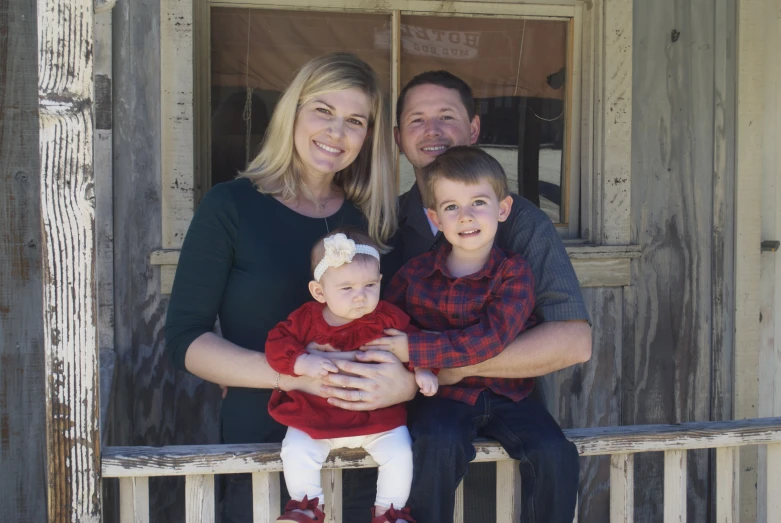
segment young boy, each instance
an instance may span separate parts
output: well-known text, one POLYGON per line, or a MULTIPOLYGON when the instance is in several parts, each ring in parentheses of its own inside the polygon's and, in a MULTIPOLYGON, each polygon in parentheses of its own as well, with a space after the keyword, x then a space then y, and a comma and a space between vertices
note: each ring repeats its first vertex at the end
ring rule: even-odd
MULTIPOLYGON (((372 342, 394 352, 403 362, 409 360, 416 367, 449 368, 473 365, 497 355, 521 332, 534 324, 534 283, 530 265, 519 255, 502 250, 494 244, 498 224, 508 218, 512 205, 505 174, 497 161, 479 148, 460 146, 449 149, 424 168, 425 189, 422 197, 429 218, 450 243, 412 259, 394 276, 384 297, 407 312, 422 331, 407 336, 401 333, 372 342)), ((425 437, 425 444, 413 445, 415 468, 412 489, 426 490, 427 452, 452 452, 454 475, 448 477, 451 484, 439 486, 454 492, 475 452, 472 442, 476 436, 488 436, 497 439, 514 459, 520 460, 520 467, 537 468, 536 459, 521 442, 529 434, 529 409, 545 407, 524 400, 532 390, 533 379, 516 379, 469 377, 454 385, 440 387, 436 398, 419 398, 411 408, 419 422, 411 429, 413 442, 425 437)), ((417 500, 435 500, 439 492, 418 492, 417 500)), ((577 464, 577 451, 570 442, 562 454, 573 453, 577 464)), ((523 512, 535 510, 531 502, 523 505, 523 512)), ((524 501, 531 501, 535 493, 525 492, 524 501)), ((576 469, 573 477, 559 480, 578 482, 576 469)), ((412 507, 425 515, 426 506, 412 507)))
MULTIPOLYGON (((436 249, 412 259, 391 280, 384 298, 407 312, 423 332, 410 334, 405 345, 403 335, 378 340, 368 345, 388 347, 403 361, 439 368, 450 368, 472 365, 499 354, 508 343, 533 322, 534 288, 532 272, 527 262, 517 254, 506 252, 493 244, 497 227, 510 214, 512 199, 508 193, 506 177, 499 163, 477 147, 457 146, 449 149, 425 168, 427 184, 423 199, 429 219, 443 234, 448 241, 436 249)), ((484 388, 512 398, 521 399, 527 395, 531 386, 531 380, 467 378, 455 385, 440 388, 439 396, 473 404, 484 388)))

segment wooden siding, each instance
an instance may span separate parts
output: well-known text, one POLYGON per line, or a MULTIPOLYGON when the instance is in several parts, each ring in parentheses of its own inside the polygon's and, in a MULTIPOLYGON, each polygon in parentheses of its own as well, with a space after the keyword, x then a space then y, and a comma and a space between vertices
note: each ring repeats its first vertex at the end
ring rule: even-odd
MULTIPOLYGON (((117 357, 110 439, 112 445, 156 445, 182 443, 218 443, 218 388, 186 374, 175 372, 164 353, 163 329, 168 297, 160 296, 158 270, 149 265, 149 254, 162 246, 161 205, 161 164, 160 52, 155 43, 160 41, 160 2, 153 0, 138 0, 131 2, 119 2, 114 9, 114 214, 115 336, 117 357)), ((155 507, 150 520, 164 522, 181 520, 185 493, 176 479, 155 479, 150 482, 150 504, 155 507)))
MULTIPOLYGON (((714 126, 734 127, 729 79, 724 76, 730 67, 726 57, 735 50, 725 4, 721 4, 717 20, 714 0, 670 0, 662 2, 635 2, 634 90, 632 154, 633 158, 633 239, 643 247, 643 255, 635 262, 633 282, 626 299, 622 383, 622 424, 700 421, 712 418, 714 375, 721 376, 718 386, 720 393, 725 388, 722 365, 730 361, 732 324, 721 300, 730 299, 723 289, 735 277, 721 250, 730 243, 723 236, 734 207, 727 190, 731 173, 725 161, 732 156, 723 130, 715 135, 714 126), (718 361, 712 363, 713 338, 717 340, 718 361), (712 319, 715 292, 718 318, 712 319)), ((636 491, 635 514, 644 521, 660 521, 664 481, 661 456, 639 456, 635 461, 635 478, 643 477, 643 488, 636 491)), ((707 521, 713 493, 709 479, 709 454, 705 452, 690 453, 687 465, 688 521, 707 521)), ((726 414, 719 400, 717 417, 726 414)))
POLYGON ((44 368, 41 275, 42 242, 40 224, 40 187, 38 151, 37 84, 37 24, 35 3, 27 0, 11 0, 0 5, 0 223, 2 227, 0 238, 0 471, 0 521, 43 522, 47 516, 45 499, 46 483, 46 467, 44 368))
POLYGON ((101 514, 99 461, 100 453, 98 418, 99 385, 98 362, 95 201, 93 143, 94 137, 93 0, 60 1, 40 0, 37 4, 38 97, 40 174, 40 222, 42 229, 43 352, 45 356, 47 479, 47 504, 49 521, 71 521, 98 522, 101 514))
MULTIPOLYGON (((613 426, 620 425, 620 409, 621 333, 623 309, 623 290, 619 288, 604 289, 583 289, 583 297, 592 320, 593 346, 591 361, 552 374, 538 380, 544 391, 543 395, 549 410, 564 428, 579 428, 613 426)), ((594 456, 580 459, 580 492, 578 505, 580 522, 593 522, 608 521, 610 513, 609 496, 610 460, 609 456, 594 456)))
MULTIPOLYGON (((731 168, 734 108, 734 0, 663 0, 653 3, 634 1, 633 48, 631 161, 631 225, 627 242, 641 245, 641 257, 622 259, 622 287, 584 289, 584 297, 594 322, 594 350, 591 362, 543 379, 547 404, 566 428, 729 418, 732 407, 721 399, 731 391, 732 331, 732 297, 729 285, 735 273, 731 263, 734 172, 731 168)), ((159 41, 159 3, 149 0, 117 5, 115 12, 115 184, 115 242, 117 373, 113 445, 201 444, 218 442, 218 389, 183 373, 174 373, 163 353, 162 329, 167 299, 160 295, 160 270, 150 260, 151 253, 162 248, 160 140, 160 57, 150 43, 159 41)), ((609 516, 607 484, 612 470, 609 457, 587 457, 582 460, 580 522, 603 521, 609 516)), ((635 499, 635 515, 642 521, 662 521, 662 455, 637 457, 633 477, 644 479, 635 499)), ((713 497, 708 451, 697 451, 688 456, 689 521, 705 520, 713 497)), ((153 521, 181 515, 184 499, 183 482, 152 479, 153 521)), ((605 231, 601 187, 590 189, 595 175, 581 182, 593 195, 585 205, 595 217, 589 237, 626 238, 627 230, 605 231)), ((583 121, 582 133, 598 142, 606 131, 601 120, 612 113, 599 99, 593 121, 583 121)), ((605 56, 598 54, 583 73, 586 84, 605 75, 605 56)), ((597 166, 609 161, 586 147, 580 157, 597 166)), ((590 18, 604 3, 599 0, 584 5, 584 17, 590 18)), ((602 36, 601 17, 593 32, 582 37, 587 44, 602 36)), ((627 200, 616 200, 614 208, 625 208, 627 200)), ((591 259, 572 260, 586 268, 591 259)))

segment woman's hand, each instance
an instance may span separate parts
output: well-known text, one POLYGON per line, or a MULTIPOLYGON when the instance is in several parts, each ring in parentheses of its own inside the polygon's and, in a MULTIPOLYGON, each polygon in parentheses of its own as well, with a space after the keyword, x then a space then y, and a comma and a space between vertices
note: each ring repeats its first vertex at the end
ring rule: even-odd
POLYGON ((322 380, 321 395, 328 398, 330 404, 349 410, 360 411, 375 410, 411 400, 415 396, 417 389, 414 374, 406 369, 396 357, 386 351, 368 350, 369 351, 356 353, 356 361, 334 361, 335 365, 343 372, 348 374, 330 374, 322 380))

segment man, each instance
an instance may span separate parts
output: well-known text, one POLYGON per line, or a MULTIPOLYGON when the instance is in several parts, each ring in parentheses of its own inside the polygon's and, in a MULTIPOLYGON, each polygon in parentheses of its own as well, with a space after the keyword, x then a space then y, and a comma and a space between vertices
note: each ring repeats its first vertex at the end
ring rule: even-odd
MULTIPOLYGON (((536 315, 541 324, 521 334, 497 356, 472 366, 441 370, 439 376, 440 385, 453 384, 468 376, 504 378, 534 378, 589 360, 591 353, 591 332, 574 271, 553 225, 543 212, 522 197, 514 196, 511 215, 499 228, 496 241, 500 247, 520 253, 531 265, 535 280, 536 315)), ((481 123, 475 112, 473 95, 468 85, 450 73, 437 71, 424 73, 411 80, 399 94, 394 135, 397 144, 414 168, 417 183, 400 198, 400 227, 396 252, 403 262, 436 246, 441 237, 426 216, 421 197, 423 182, 422 169, 450 146, 476 144, 481 123)), ((415 465, 411 504, 413 517, 424 523, 448 523, 452 520, 454 491, 474 453, 469 444, 448 437, 452 432, 446 427, 425 425, 425 398, 410 407, 409 424, 415 438, 413 445, 415 465)), ((523 499, 523 521, 547 521, 545 508, 564 505, 562 520, 572 519, 577 491, 578 461, 553 459, 569 446, 556 423, 537 400, 525 398, 529 413, 528 440, 519 442, 520 451, 534 458, 542 452, 543 458, 521 460, 523 499)), ((369 352, 364 357, 380 365, 366 366, 353 362, 338 363, 339 368, 359 376, 334 375, 328 379, 334 385, 323 389, 333 404, 352 410, 374 409, 407 399, 414 388, 414 378, 402 374, 391 356, 369 352)), ((490 419, 490 405, 486 405, 485 418, 490 419)))

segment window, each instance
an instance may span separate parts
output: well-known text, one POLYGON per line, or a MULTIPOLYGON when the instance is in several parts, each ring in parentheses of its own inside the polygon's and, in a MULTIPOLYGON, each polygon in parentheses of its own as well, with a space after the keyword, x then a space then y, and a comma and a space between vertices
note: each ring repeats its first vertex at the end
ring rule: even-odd
MULTIPOLYGON (((508 13, 503 16, 457 13, 445 16, 421 12, 383 12, 296 10, 266 9, 260 1, 247 7, 223 7, 213 1, 209 14, 209 27, 208 82, 208 139, 201 142, 210 153, 201 181, 204 188, 233 178, 257 153, 271 114, 280 95, 300 66, 315 56, 334 51, 353 51, 377 71, 392 106, 400 87, 422 71, 445 69, 464 79, 472 87, 481 124, 479 145, 500 161, 509 177, 511 189, 526 197, 543 209, 565 236, 577 236, 579 191, 576 162, 572 162, 572 138, 575 130, 569 100, 577 94, 570 86, 574 70, 571 63, 574 10, 570 8, 571 16, 524 16, 522 5, 504 7, 519 14, 508 13)), ((402 155, 399 161, 400 189, 405 192, 415 181, 411 166, 402 155)))
MULTIPOLYGON (((501 160, 517 185, 513 188, 540 205, 556 224, 566 243, 582 287, 609 287, 629 285, 630 261, 639 252, 630 243, 632 60, 632 0, 557 0, 476 0, 445 2, 430 0, 388 0, 368 9, 364 0, 287 0, 284 11, 264 0, 161 0, 161 90, 162 236, 161 249, 151 253, 151 264, 161 266, 161 292, 170 292, 180 249, 198 199, 214 183, 229 178, 256 152, 269 114, 295 69, 312 56, 341 49, 355 52, 373 66, 387 84, 391 106, 404 82, 422 70, 441 68, 453 70, 473 85, 482 121, 481 145, 501 160)), ((399 159, 402 190, 412 184, 409 168, 399 159)))

